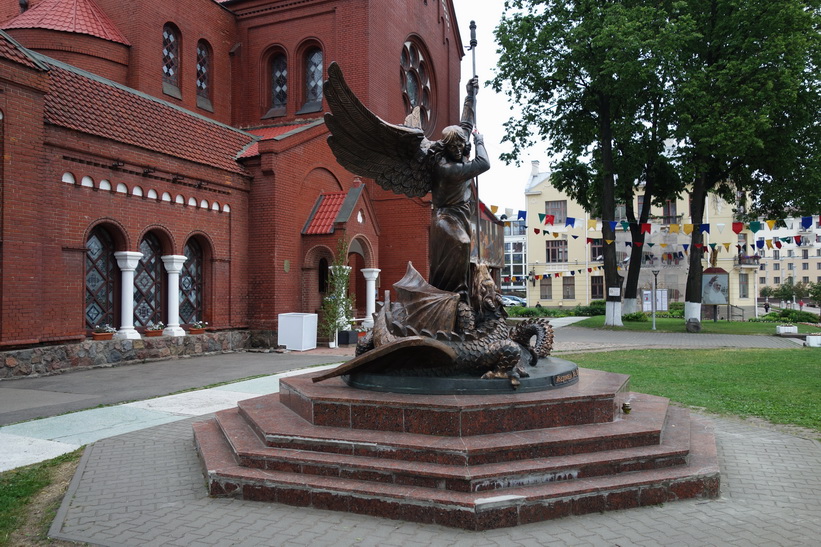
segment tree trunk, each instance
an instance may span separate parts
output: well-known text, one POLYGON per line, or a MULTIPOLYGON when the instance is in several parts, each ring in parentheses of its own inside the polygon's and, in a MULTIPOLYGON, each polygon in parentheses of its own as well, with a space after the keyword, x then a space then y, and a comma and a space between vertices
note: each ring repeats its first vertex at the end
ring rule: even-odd
POLYGON ((702 286, 702 278, 703 268, 702 263, 703 251, 703 235, 700 229, 704 214, 708 182, 706 173, 700 173, 695 179, 691 196, 691 220, 693 227, 689 257, 689 267, 685 295, 685 321, 694 319, 700 322, 701 316, 702 286))
MULTIPOLYGON (((601 213, 603 219, 615 218, 614 166, 613 161, 611 116, 609 98, 600 96, 599 104, 600 108, 599 118, 600 143, 603 165, 603 175, 601 213)), ((610 245, 605 242, 603 254, 605 279, 606 316, 604 325, 611 326, 622 326, 621 313, 621 289, 624 278, 618 273, 615 243, 615 232, 610 227, 609 222, 603 222, 602 233, 604 239, 614 241, 610 245)))

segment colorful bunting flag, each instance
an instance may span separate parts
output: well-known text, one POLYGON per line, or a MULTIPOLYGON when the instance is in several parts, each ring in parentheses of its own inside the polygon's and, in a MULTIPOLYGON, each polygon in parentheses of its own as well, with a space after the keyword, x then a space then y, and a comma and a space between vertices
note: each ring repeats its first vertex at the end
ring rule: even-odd
POLYGON ((526 218, 527 212, 524 210, 519 210, 518 215, 518 220, 526 220, 526 218))
POLYGON ((571 227, 575 227, 575 223, 576 219, 573 217, 567 217, 566 220, 565 227, 569 226, 571 227))
POLYGON ((802 228, 806 230, 809 229, 812 225, 812 216, 802 216, 801 219, 801 224, 802 228))
POLYGON ((776 223, 776 220, 765 220, 765 222, 770 230, 772 231, 773 230, 776 223))
POLYGON ((690 235, 692 233, 693 229, 693 224, 684 224, 683 226, 683 230, 686 235, 690 235))
POLYGON ((538 215, 540 223, 544 223, 546 215, 542 213, 539 213, 538 215))
POLYGON ((751 221, 749 224, 749 229, 755 234, 756 232, 761 230, 761 223, 758 221, 751 221))
POLYGON ((552 225, 554 224, 555 216, 553 215, 545 215, 544 223, 547 225, 552 225))
POLYGON ((710 233, 710 225, 707 223, 704 223, 700 224, 700 231, 702 234, 705 233, 710 233))
POLYGON ((673 224, 669 225, 669 233, 680 233, 680 225, 678 224, 673 224))
POLYGON ((765 241, 767 249, 772 249, 773 247, 772 241, 773 240, 769 239, 765 241))
POLYGON ((758 249, 762 249, 764 247, 765 243, 765 241, 763 240, 757 240, 756 243, 756 245, 758 249))
POLYGON ((591 230, 596 230, 597 226, 597 221, 594 219, 589 219, 587 222, 587 227, 588 231, 591 230))
POLYGON ((491 205, 490 208, 491 212, 495 215, 498 212, 499 208, 497 205, 491 205))
POLYGON ((617 221, 608 221, 608 222, 610 229, 610 230, 615 231, 618 223, 617 221))
POLYGON ((649 223, 642 223, 640 233, 645 234, 650 234, 651 232, 651 224, 649 223))
POLYGON ((539 234, 540 233, 540 229, 538 228, 534 228, 534 232, 535 234, 539 234))
POLYGON ((620 223, 623 230, 625 232, 629 230, 629 223, 626 221, 621 221, 620 223))
POLYGON ((723 223, 717 223, 716 225, 720 234, 723 233, 724 227, 727 225, 723 223))
POLYGON ((743 222, 733 222, 732 225, 732 230, 737 234, 744 230, 744 226, 743 222))

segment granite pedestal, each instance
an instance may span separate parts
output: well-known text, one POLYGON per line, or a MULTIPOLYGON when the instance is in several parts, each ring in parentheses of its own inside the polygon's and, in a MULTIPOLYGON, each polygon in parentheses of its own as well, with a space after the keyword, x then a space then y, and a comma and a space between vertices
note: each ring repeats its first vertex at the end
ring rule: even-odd
POLYGON ((312 373, 281 380, 280 393, 241 401, 237 408, 217 413, 213 420, 194 424, 195 442, 205 470, 209 492, 215 496, 230 496, 478 530, 511 526, 579 514, 657 504, 688 498, 715 498, 720 492, 714 433, 685 409, 670 406, 667 399, 628 391, 628 376, 579 368, 578 382, 564 387, 535 392, 482 395, 428 395, 378 392, 351 388, 338 378, 313 384, 312 373), (628 401, 633 411, 625 415, 621 409, 628 401))

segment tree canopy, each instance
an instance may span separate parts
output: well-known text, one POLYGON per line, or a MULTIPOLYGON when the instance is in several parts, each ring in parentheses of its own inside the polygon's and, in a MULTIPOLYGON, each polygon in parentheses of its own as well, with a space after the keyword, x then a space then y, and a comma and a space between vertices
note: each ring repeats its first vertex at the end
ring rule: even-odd
MULTIPOLYGON (((514 147, 503 159, 516 161, 523 148, 537 140, 547 142, 554 160, 552 183, 601 219, 613 219, 616 200, 631 203, 639 183, 648 193, 645 204, 678 194, 686 187, 691 194, 691 223, 701 224, 707 193, 716 192, 733 204, 737 195, 752 195, 749 211, 817 214, 821 208, 821 190, 818 147, 821 140, 818 113, 821 109, 819 0, 625 0, 507 0, 506 13, 496 30, 500 58, 492 85, 521 107, 521 114, 506 122, 506 138, 514 147)), ((700 303, 701 231, 694 230, 686 301, 700 303)), ((614 263, 610 269, 605 245, 605 277, 608 288, 619 283, 614 263)))

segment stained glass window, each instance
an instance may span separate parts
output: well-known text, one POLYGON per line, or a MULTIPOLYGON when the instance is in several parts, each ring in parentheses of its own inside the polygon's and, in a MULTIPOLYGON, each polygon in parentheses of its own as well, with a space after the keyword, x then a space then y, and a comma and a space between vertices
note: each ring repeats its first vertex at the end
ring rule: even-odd
POLYGON ((271 69, 271 76, 272 80, 271 84, 272 95, 271 104, 272 108, 284 111, 287 105, 288 79, 287 61, 285 55, 280 53, 275 55, 272 60, 271 69))
POLYGON ((114 310, 115 302, 117 270, 112 239, 107 231, 103 227, 98 227, 93 230, 86 243, 85 278, 85 324, 87 329, 92 329, 96 326, 107 324, 115 326, 115 314, 114 310))
POLYGON ((211 57, 210 48, 206 41, 200 40, 197 45, 196 83, 198 97, 206 99, 210 99, 211 61, 211 57))
POLYGON ((169 24, 163 26, 163 47, 162 51, 163 63, 163 83, 167 84, 179 88, 179 34, 175 28, 169 24))
POLYGON ((156 324, 162 321, 162 274, 163 268, 161 258, 161 247, 158 238, 149 232, 140 243, 140 251, 143 255, 139 262, 135 273, 134 290, 134 325, 138 327, 144 327, 150 324, 156 324))
POLYGON ((180 305, 179 309, 180 315, 180 323, 189 324, 199 320, 203 320, 203 253, 202 248, 198 242, 192 239, 185 245, 184 250, 186 261, 182 269, 180 277, 179 298, 180 305))
POLYGON ((427 130, 431 124, 432 98, 432 92, 428 62, 421 50, 415 43, 409 41, 404 43, 400 59, 400 77, 406 114, 411 114, 414 108, 418 106, 421 119, 422 128, 427 130))
POLYGON ((303 106, 296 114, 301 114, 315 112, 321 110, 323 94, 322 86, 323 84, 323 53, 321 49, 317 48, 312 48, 306 51, 305 60, 305 91, 304 89, 305 103, 303 106))

